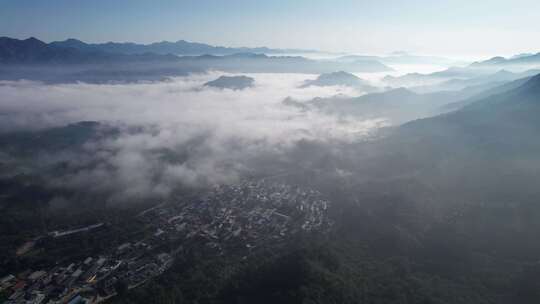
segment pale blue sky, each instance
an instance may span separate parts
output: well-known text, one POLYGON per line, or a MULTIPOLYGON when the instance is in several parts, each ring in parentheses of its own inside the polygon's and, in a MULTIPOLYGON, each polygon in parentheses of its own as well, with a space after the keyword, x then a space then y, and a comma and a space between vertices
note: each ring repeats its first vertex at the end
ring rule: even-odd
POLYGON ((464 56, 510 55, 515 53, 540 51, 540 0, 499 1, 465 0, 444 1, 440 0, 395 0, 365 1, 343 0, 339 1, 305 0, 248 1, 244 0, 199 1, 139 0, 0 0, 0 35, 22 38, 33 36, 48 41, 57 40, 73 37, 91 42, 120 41, 148 42, 183 39, 219 45, 234 46, 263 46, 286 48, 302 48, 367 53, 382 53, 401 50, 426 54, 464 56))

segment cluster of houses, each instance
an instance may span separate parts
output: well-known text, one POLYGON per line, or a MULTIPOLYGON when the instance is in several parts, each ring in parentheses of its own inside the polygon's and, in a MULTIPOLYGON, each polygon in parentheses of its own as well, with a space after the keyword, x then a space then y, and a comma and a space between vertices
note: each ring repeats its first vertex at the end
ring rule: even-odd
POLYGON ((164 205, 145 212, 141 217, 147 224, 154 225, 155 235, 173 240, 181 240, 181 244, 188 244, 194 242, 203 243, 220 254, 235 252, 247 256, 262 247, 274 246, 278 243, 287 239, 290 235, 305 232, 327 230, 331 224, 327 215, 329 205, 328 201, 322 198, 319 192, 283 184, 258 181, 232 185, 219 186, 202 198, 164 205))
POLYGON ((122 245, 115 249, 112 254, 93 257, 88 257, 84 260, 66 265, 55 265, 48 269, 30 270, 14 275, 8 275, 0 279, 0 292, 8 292, 9 296, 5 303, 9 304, 22 303, 28 304, 55 303, 99 303, 117 294, 117 287, 120 281, 128 288, 135 288, 150 279, 160 274, 172 265, 173 258, 170 254, 163 252, 157 254, 146 244, 139 242, 134 244, 128 243, 122 245))
MULTIPOLYGON (((142 239, 129 241, 98 256, 94 256, 66 265, 52 265, 45 269, 30 270, 14 275, 8 274, 0 280, 0 292, 8 296, 6 303, 10 304, 21 303, 33 304, 50 303, 99 303, 117 294, 120 285, 127 289, 136 288, 152 278, 159 275, 172 266, 175 256, 183 253, 190 248, 204 248, 216 254, 229 254, 233 253, 246 258, 260 249, 283 243, 291 236, 299 233, 327 231, 332 224, 327 215, 329 204, 317 191, 303 189, 283 184, 258 181, 229 186, 218 186, 202 197, 161 204, 140 213, 136 218, 148 231, 142 239), (178 248, 164 251, 163 248, 178 248)), ((56 231, 48 236, 56 238, 69 237, 82 231, 91 231, 102 228, 104 224, 100 223, 95 225, 63 232, 56 231)))

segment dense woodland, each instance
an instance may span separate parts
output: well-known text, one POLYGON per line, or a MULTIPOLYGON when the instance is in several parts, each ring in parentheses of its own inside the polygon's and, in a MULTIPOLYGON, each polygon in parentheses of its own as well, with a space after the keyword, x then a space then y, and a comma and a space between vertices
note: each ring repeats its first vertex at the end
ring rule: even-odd
MULTIPOLYGON (((335 203, 332 215, 337 224, 329 237, 305 236, 290 241, 289 245, 278 251, 268 250, 246 260, 234 255, 220 257, 197 246, 178 258, 172 268, 164 274, 140 288, 128 291, 120 288, 122 295, 111 299, 112 303, 447 303, 536 303, 540 297, 540 266, 538 259, 540 248, 538 243, 540 207, 534 203, 501 203, 455 204, 432 213, 426 211, 424 207, 399 195, 370 195, 360 192, 335 203)), ((23 271, 25 267, 42 265, 64 258, 76 259, 120 243, 130 237, 124 233, 136 229, 136 223, 124 220, 134 214, 132 210, 119 208, 91 208, 82 213, 70 214, 45 214, 34 208, 5 208, 3 210, 2 230, 7 232, 2 235, 3 269, 23 271), (13 255, 13 249, 29 237, 42 230, 42 225, 61 218, 77 220, 65 221, 65 225, 83 224, 106 218, 115 227, 117 235, 108 230, 104 233, 89 234, 70 240, 70 244, 53 244, 48 247, 46 255, 16 259, 13 255)))

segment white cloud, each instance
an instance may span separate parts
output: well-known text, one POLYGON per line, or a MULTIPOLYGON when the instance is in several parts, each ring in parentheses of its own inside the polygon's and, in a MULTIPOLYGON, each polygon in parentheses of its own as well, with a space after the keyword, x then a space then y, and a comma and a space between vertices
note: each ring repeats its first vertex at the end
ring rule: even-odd
POLYGON ((253 164, 258 157, 277 157, 300 140, 335 141, 352 139, 367 133, 378 125, 378 121, 362 121, 348 120, 313 112, 301 112, 294 108, 282 105, 282 100, 289 96, 297 100, 306 100, 316 97, 325 97, 337 94, 358 95, 353 89, 341 87, 312 87, 305 89, 297 88, 302 81, 315 76, 279 74, 254 74, 255 86, 241 91, 225 90, 202 87, 205 82, 219 77, 219 72, 172 79, 168 81, 127 84, 71 84, 49 85, 32 82, 3 82, 0 86, 0 114, 2 118, 0 126, 5 130, 59 126, 81 121, 99 121, 122 129, 121 135, 85 145, 86 154, 69 158, 75 166, 86 167, 59 180, 62 184, 100 189, 120 190, 115 193, 121 197, 161 196, 166 195, 177 185, 195 186, 236 181, 242 174, 254 169, 247 164, 253 164), (129 126, 140 126, 137 132, 129 131, 129 126))

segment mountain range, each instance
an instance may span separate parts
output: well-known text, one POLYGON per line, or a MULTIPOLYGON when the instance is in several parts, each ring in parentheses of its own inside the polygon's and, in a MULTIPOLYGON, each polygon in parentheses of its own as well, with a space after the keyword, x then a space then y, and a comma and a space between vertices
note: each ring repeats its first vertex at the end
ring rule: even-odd
POLYGON ((111 52, 91 47, 81 47, 81 44, 70 40, 65 46, 55 43, 48 44, 35 38, 22 40, 5 37, 0 37, 0 79, 8 80, 21 79, 39 80, 50 82, 78 81, 95 82, 145 80, 152 80, 161 78, 211 70, 217 70, 234 73, 301 73, 316 74, 333 72, 337 70, 342 70, 348 72, 382 72, 393 70, 378 61, 368 59, 349 62, 344 62, 332 60, 313 60, 298 56, 268 56, 264 54, 250 53, 237 53, 225 55, 208 55, 179 56, 171 54, 143 53, 129 53, 111 52), (62 69, 57 69, 59 65, 63 65, 62 69))
POLYGON ((78 49, 69 47, 60 47, 48 44, 33 37, 24 40, 14 39, 6 37, 0 37, 0 63, 7 64, 85 64, 115 62, 134 62, 157 61, 172 61, 177 60, 177 57, 172 55, 162 55, 150 53, 138 54, 123 54, 109 53, 98 50, 88 50, 82 51, 78 49))
POLYGON ((427 74, 417 73, 410 73, 399 76, 393 76, 389 75, 382 78, 383 82, 392 87, 399 87, 403 86, 408 87, 417 92, 428 92, 444 90, 458 90, 468 86, 483 85, 490 83, 501 83, 535 75, 540 72, 540 68, 533 65, 522 66, 518 69, 513 69, 514 66, 479 66, 473 64, 463 67, 451 67, 444 70, 427 74))
MULTIPOLYGON (((461 130, 463 136, 475 136, 492 139, 494 142, 503 143, 515 142, 517 139, 530 138, 520 144, 530 143, 540 147, 537 141, 529 141, 540 127, 540 120, 537 119, 540 112, 540 74, 539 74, 519 82, 505 91, 499 91, 475 101, 456 111, 426 119, 411 122, 404 125, 401 129, 425 136, 457 136, 456 130, 461 130)), ((486 144, 487 142, 483 140, 475 142, 479 144, 486 144)), ((531 152, 531 150, 521 148, 521 151, 531 152)))
POLYGON ((505 58, 500 56, 494 57, 484 61, 475 62, 471 64, 471 66, 478 67, 501 66, 512 66, 512 65, 516 66, 536 64, 540 64, 540 52, 535 54, 520 54, 509 58, 505 58))
POLYGON ((129 42, 86 43, 80 40, 71 38, 63 41, 55 41, 50 43, 51 46, 66 48, 73 48, 85 51, 101 51, 110 53, 133 54, 155 53, 156 54, 195 55, 202 55, 206 54, 217 55, 229 55, 237 53, 283 54, 290 53, 305 53, 316 52, 312 50, 280 49, 275 49, 264 47, 248 48, 250 47, 231 47, 215 46, 202 43, 192 42, 181 40, 174 42, 165 41, 148 44, 140 44, 129 42))
POLYGON ((448 66, 453 65, 462 64, 463 62, 453 59, 441 57, 410 54, 405 52, 395 52, 385 56, 361 55, 349 55, 343 56, 338 58, 339 60, 347 62, 363 59, 377 60, 385 64, 391 65, 395 64, 402 65, 433 65, 448 66))
POLYGON ((414 175, 421 178, 432 186, 447 190, 449 194, 455 193, 455 189, 459 189, 461 195, 467 195, 471 199, 482 201, 528 201, 538 194, 537 182, 538 178, 537 164, 540 160, 540 142, 536 139, 540 130, 540 75, 536 75, 515 88, 488 96, 469 104, 458 110, 437 116, 409 122, 398 128, 395 133, 385 141, 384 150, 407 161, 407 167, 414 168, 414 175))
POLYGON ((491 82, 478 85, 473 84, 457 90, 443 90, 434 92, 420 93, 402 87, 381 92, 367 94, 357 97, 338 96, 323 98, 315 98, 306 102, 302 102, 288 98, 282 102, 286 105, 293 106, 305 111, 314 110, 336 115, 352 117, 359 119, 372 119, 383 118, 393 125, 397 125, 421 118, 429 117, 463 108, 480 100, 518 88, 529 80, 530 76, 507 82, 491 82))
MULTIPOLYGON (((367 181, 374 181, 364 186, 356 184, 358 188, 364 187, 365 191, 375 188, 373 183, 380 184, 382 192, 393 191, 390 185, 414 181, 425 186, 437 196, 429 196, 429 208, 436 208, 436 204, 446 201, 450 206, 456 202, 492 204, 497 201, 501 203, 524 202, 536 203, 538 196, 538 165, 540 161, 540 142, 536 139, 540 130, 540 74, 511 84, 481 93, 457 110, 408 122, 396 127, 381 129, 375 141, 357 144, 354 148, 354 165, 348 164, 348 169, 355 172, 361 172, 367 181)), ((388 94, 409 98, 403 101, 408 107, 417 97, 412 93, 399 89, 388 94)), ((418 200, 417 192, 410 195, 418 200)), ((367 109, 367 105, 358 106, 362 109, 367 109)), ((400 103, 398 99, 392 102, 396 105, 400 103)), ((350 105, 354 102, 350 100, 345 102, 350 105)))

